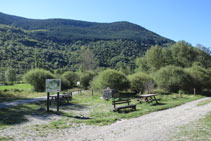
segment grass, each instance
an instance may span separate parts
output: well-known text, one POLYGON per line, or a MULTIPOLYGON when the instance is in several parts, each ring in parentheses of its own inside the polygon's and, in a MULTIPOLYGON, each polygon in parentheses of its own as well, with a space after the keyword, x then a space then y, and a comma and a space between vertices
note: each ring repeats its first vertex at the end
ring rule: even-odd
POLYGON ((0 86, 0 91, 5 91, 14 90, 12 91, 18 90, 16 91, 20 90, 18 91, 24 91, 22 90, 26 91, 30 91, 34 88, 29 84, 13 84, 15 85, 10 85, 0 86))
POLYGON ((208 104, 211 103, 211 100, 205 100, 200 102, 196 105, 199 106, 203 106, 208 104))
MULTIPOLYGON (((53 112, 47 113, 45 109, 46 107, 45 102, 40 102, 32 104, 26 104, 14 107, 8 108, 0 109, 0 129, 9 127, 7 126, 12 126, 16 124, 20 124, 28 121, 25 115, 46 117, 55 114, 59 114, 62 118, 58 120, 50 122, 49 124, 41 126, 41 129, 49 128, 52 129, 62 129, 71 127, 72 123, 84 123, 90 125, 107 125, 113 123, 118 120, 124 119, 128 119, 136 117, 152 112, 166 109, 174 107, 185 103, 191 101, 201 98, 203 96, 195 95, 197 96, 191 95, 185 95, 185 93, 181 99, 178 94, 164 95, 160 95, 156 97, 160 100, 158 105, 154 102, 150 104, 144 103, 140 104, 135 98, 131 98, 131 104, 137 104, 137 110, 135 111, 124 110, 122 113, 113 112, 112 100, 107 101, 101 98, 101 93, 94 93, 93 97, 91 93, 87 92, 88 93, 84 93, 78 94, 73 96, 73 99, 70 104, 65 105, 60 107, 61 111, 60 113, 53 112)), ((56 112, 55 107, 50 107, 56 112)))
POLYGON ((159 98, 160 100, 159 104, 155 104, 155 102, 154 102, 150 104, 145 103, 141 104, 134 99, 131 99, 131 104, 136 104, 138 110, 134 111, 128 111, 126 110, 121 113, 113 112, 113 107, 111 103, 111 99, 110 101, 106 101, 98 96, 100 95, 91 97, 89 93, 86 94, 83 94, 77 95, 73 101, 75 103, 79 103, 83 105, 88 105, 94 107, 91 111, 89 115, 90 120, 86 120, 74 119, 73 121, 78 123, 83 122, 87 124, 101 125, 105 125, 110 124, 118 120, 124 119, 128 119, 136 117, 152 112, 165 109, 172 108, 179 105, 183 104, 187 102, 202 98, 202 96, 185 95, 184 94, 182 98, 179 98, 179 95, 174 94, 170 95, 162 95, 158 96, 158 100, 159 98))
POLYGON ((179 132, 173 137, 177 139, 177 140, 184 141, 190 140, 191 141, 211 141, 211 113, 210 113, 205 116, 205 117, 201 119, 196 122, 194 122, 190 124, 179 128, 179 132))
POLYGON ((13 138, 7 137, 1 137, 0 135, 0 141, 13 141, 13 138))
MULTIPOLYGON (((46 92, 35 92, 33 91, 33 87, 29 84, 13 84, 15 85, 1 86, 0 87, 0 102, 5 102, 17 100, 23 99, 34 98, 39 97, 46 96, 46 92)), ((68 92, 76 91, 80 90, 77 88, 72 89, 68 90, 68 92)), ((54 94, 56 93, 52 93, 50 94, 54 94)))

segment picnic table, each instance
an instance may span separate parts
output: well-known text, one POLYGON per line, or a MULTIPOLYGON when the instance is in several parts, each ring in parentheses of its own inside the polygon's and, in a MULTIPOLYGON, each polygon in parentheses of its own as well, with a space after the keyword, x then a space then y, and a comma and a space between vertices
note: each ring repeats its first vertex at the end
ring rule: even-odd
POLYGON ((156 94, 142 94, 144 95, 139 95, 138 97, 138 101, 142 102, 143 101, 149 103, 154 102, 152 101, 156 101, 157 104, 158 102, 158 100, 156 98, 156 94))
MULTIPOLYGON (((69 103, 70 100, 72 100, 72 92, 70 93, 66 93, 68 94, 63 93, 65 94, 60 94, 59 96, 59 100, 62 102, 69 103)), ((51 95, 49 96, 50 104, 54 101, 56 102, 58 99, 57 95, 51 95)))

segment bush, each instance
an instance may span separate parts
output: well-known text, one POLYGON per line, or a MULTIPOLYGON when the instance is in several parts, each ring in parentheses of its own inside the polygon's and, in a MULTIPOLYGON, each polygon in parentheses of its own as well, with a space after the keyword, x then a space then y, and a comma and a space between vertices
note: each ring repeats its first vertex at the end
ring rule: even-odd
POLYGON ((90 85, 90 83, 93 79, 96 74, 94 72, 88 71, 89 72, 85 72, 81 74, 80 79, 80 83, 83 88, 87 89, 90 85))
POLYGON ((168 66, 163 68, 162 68, 158 71, 155 73, 154 78, 156 83, 159 87, 164 89, 170 92, 178 92, 178 90, 182 89, 182 90, 186 89, 188 84, 190 80, 190 76, 186 73, 185 72, 182 68, 174 66, 168 66))
POLYGON ((190 68, 185 69, 185 70, 191 77, 191 82, 189 83, 189 87, 192 91, 193 92, 194 87, 196 90, 196 91, 200 92, 204 89, 206 88, 209 89, 210 87, 210 75, 211 73, 208 72, 210 71, 203 68, 200 66, 195 65, 190 68))
POLYGON ((61 81, 61 89, 64 90, 69 88, 70 84, 70 82, 63 76, 60 77, 61 81))
POLYGON ((153 93, 156 94, 167 94, 169 93, 164 90, 159 88, 157 88, 153 90, 153 93))
POLYGON ((46 78, 47 79, 54 79, 55 77, 51 72, 41 69, 35 69, 31 70, 24 75, 23 78, 25 82, 29 83, 33 86, 35 91, 44 91, 45 89, 46 78))
POLYGON ((76 73, 71 71, 69 71, 65 72, 62 76, 62 79, 65 80, 66 79, 69 83, 69 85, 66 81, 65 83, 69 86, 66 87, 71 88, 76 87, 76 84, 78 80, 79 82, 79 77, 76 73))
POLYGON ((130 82, 130 86, 131 90, 135 91, 137 93, 139 92, 144 93, 145 89, 145 84, 149 82, 150 81, 154 82, 153 81, 153 80, 148 74, 141 72, 139 72, 128 76, 130 82))
POLYGON ((127 90, 125 89, 129 88, 129 81, 125 75, 121 72, 115 71, 117 70, 108 69, 104 71, 99 73, 99 75, 94 79, 92 83, 92 87, 95 89, 101 90, 106 88, 108 87, 112 89, 114 89, 118 91, 123 90, 127 90))

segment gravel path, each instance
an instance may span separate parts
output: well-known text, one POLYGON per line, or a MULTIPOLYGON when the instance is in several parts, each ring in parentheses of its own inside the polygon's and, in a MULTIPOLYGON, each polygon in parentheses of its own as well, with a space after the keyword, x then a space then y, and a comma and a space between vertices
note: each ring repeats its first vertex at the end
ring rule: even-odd
POLYGON ((197 106, 198 103, 205 100, 211 100, 211 98, 209 97, 187 103, 178 107, 161 111, 151 113, 140 117, 127 120, 118 121, 113 124, 106 126, 90 126, 82 124, 80 126, 74 125, 70 128, 65 129, 45 131, 46 130, 39 131, 35 131, 37 130, 36 126, 41 125, 48 122, 52 120, 58 119, 61 117, 53 116, 48 119, 44 120, 31 118, 30 122, 21 125, 17 125, 6 129, 0 130, 0 136, 9 136, 17 140, 44 140, 53 141, 51 140, 60 141, 68 140, 73 141, 85 141, 89 140, 104 141, 167 141, 172 140, 172 135, 177 129, 177 127, 182 126, 191 122, 199 119, 205 116, 209 112, 211 112, 211 103, 201 106, 197 106))

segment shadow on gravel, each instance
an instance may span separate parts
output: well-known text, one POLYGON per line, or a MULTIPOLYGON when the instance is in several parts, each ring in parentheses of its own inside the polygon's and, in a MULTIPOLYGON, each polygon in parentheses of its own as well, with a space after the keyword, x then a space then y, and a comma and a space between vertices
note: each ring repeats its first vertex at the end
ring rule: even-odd
POLYGON ((63 104, 60 108, 60 109, 65 110, 71 110, 78 111, 88 108, 86 105, 81 105, 73 103, 68 103, 70 104, 63 104))
MULTIPOLYGON (((4 108, 0 109, 0 128, 3 128, 4 126, 11 125, 21 124, 22 123, 27 122, 29 121, 27 117, 27 116, 31 116, 42 120, 45 120, 49 118, 54 115, 68 116, 63 112, 56 112, 56 107, 52 106, 50 109, 52 110, 49 112, 46 111, 46 102, 36 102, 38 103, 30 104, 26 104, 18 106, 8 108, 4 108)), ((67 110, 65 109, 72 110, 79 110, 87 107, 83 105, 71 104, 67 104, 65 105, 60 107, 61 110, 67 110)), ((77 118, 85 119, 89 119, 91 118, 85 117, 76 117, 68 115, 70 116, 68 117, 77 118)))

